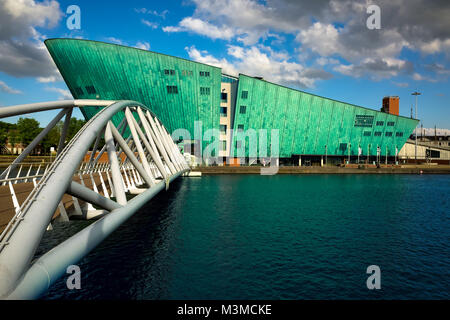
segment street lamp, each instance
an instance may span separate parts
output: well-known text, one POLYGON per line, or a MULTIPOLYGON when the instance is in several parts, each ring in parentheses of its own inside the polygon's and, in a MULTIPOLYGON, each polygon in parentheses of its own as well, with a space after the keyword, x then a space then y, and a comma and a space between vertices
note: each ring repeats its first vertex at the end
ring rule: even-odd
MULTIPOLYGON (((415 119, 417 119, 417 107, 418 95, 420 95, 422 94, 416 91, 411 94, 415 96, 415 119)), ((416 125, 415 134, 415 160, 417 164, 417 127, 416 125)))

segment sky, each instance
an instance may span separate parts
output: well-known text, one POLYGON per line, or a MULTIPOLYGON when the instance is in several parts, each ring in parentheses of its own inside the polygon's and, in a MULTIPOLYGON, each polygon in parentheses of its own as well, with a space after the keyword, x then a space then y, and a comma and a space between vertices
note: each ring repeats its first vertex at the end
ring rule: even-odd
MULTIPOLYGON (((425 128, 450 129, 450 18, 450 1, 414 0, 382 0, 378 1, 348 0, 276 0, 258 1, 252 0, 112 1, 0 0, 0 107, 19 104, 67 99, 73 98, 42 42, 48 38, 80 38, 121 44, 193 60, 221 67, 223 72, 234 75, 241 73, 262 77, 269 81, 329 98, 379 110, 384 96, 393 95, 400 97, 400 115, 409 117, 416 98, 410 94, 415 91, 421 92, 418 101, 418 116, 425 128), (80 29, 70 30, 66 24, 73 12, 66 13, 70 4, 80 7, 80 29), (372 4, 380 9, 379 28, 367 27, 376 23, 374 11, 367 11, 372 4)), ((52 111, 35 116, 42 125, 47 124, 56 113, 52 111)), ((5 120, 14 123, 18 118, 12 117, 5 120)), ((83 117, 79 111, 74 116, 83 117)))

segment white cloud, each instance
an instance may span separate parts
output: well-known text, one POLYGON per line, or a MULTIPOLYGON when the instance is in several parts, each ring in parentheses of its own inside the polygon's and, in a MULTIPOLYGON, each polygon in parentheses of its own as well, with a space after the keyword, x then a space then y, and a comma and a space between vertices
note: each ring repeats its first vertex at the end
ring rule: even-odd
POLYGON ((163 31, 168 32, 193 32, 202 35, 206 36, 212 39, 221 39, 230 40, 234 36, 234 32, 230 27, 224 26, 218 27, 205 21, 194 18, 188 17, 180 21, 178 26, 171 26, 163 27, 163 31))
POLYGON ((222 68, 223 72, 232 75, 238 75, 238 71, 251 76, 260 76, 269 81, 296 87, 314 87, 316 80, 328 79, 333 76, 326 71, 312 68, 307 68, 297 63, 287 61, 283 55, 273 51, 264 52, 256 46, 248 48, 233 45, 228 45, 227 54, 233 58, 231 62, 224 58, 220 59, 216 58, 205 51, 200 51, 193 46, 186 48, 190 58, 196 61, 217 66, 222 68))
POLYGON ((143 14, 148 14, 163 18, 164 20, 166 17, 166 15, 170 12, 167 10, 163 10, 162 12, 158 12, 158 11, 145 8, 134 8, 135 12, 143 14))
POLYGON ((37 27, 42 28, 51 28, 55 27, 63 15, 57 1, 51 1, 37 2, 33 0, 2 0, 0 3, 0 71, 16 77, 60 77, 55 65, 42 42, 43 37, 36 29, 37 27))
POLYGON ((73 97, 69 90, 65 89, 58 88, 54 87, 46 87, 44 90, 58 93, 59 95, 58 99, 61 100, 72 100, 73 98, 73 97))
POLYGON ((316 59, 316 63, 320 66, 331 65, 340 63, 339 62, 339 60, 331 58, 320 57, 316 59))
POLYGON ((437 82, 437 79, 432 78, 427 76, 422 75, 416 72, 412 75, 413 80, 420 81, 437 82))
POLYGON ((0 91, 2 91, 11 94, 22 94, 22 91, 14 89, 10 87, 4 82, 0 80, 0 91))
POLYGON ((329 24, 323 24, 319 22, 315 22, 309 29, 303 30, 297 35, 296 40, 300 42, 304 45, 309 47, 311 50, 316 52, 323 56, 329 56, 338 53, 343 52, 338 41, 339 33, 337 29, 333 25, 329 24))
POLYGON ((192 60, 210 65, 222 68, 223 72, 230 75, 237 75, 238 71, 231 62, 230 64, 226 59, 218 59, 209 54, 205 51, 200 52, 195 46, 185 47, 185 49, 192 60))
POLYGON ((113 37, 110 37, 106 38, 106 40, 112 43, 122 45, 126 45, 126 41, 125 43, 123 40, 113 37))
POLYGON ((148 20, 144 19, 141 19, 141 22, 145 25, 153 29, 157 29, 158 27, 158 23, 152 22, 148 20))
POLYGON ((63 80, 62 76, 58 75, 58 76, 39 77, 36 78, 37 81, 41 83, 49 83, 61 81, 63 80))
POLYGON ((134 47, 145 50, 150 50, 150 44, 148 42, 142 41, 144 42, 138 41, 134 47))
POLYGON ((409 84, 405 82, 398 82, 392 81, 392 83, 398 87, 403 88, 405 88, 409 87, 409 84))
MULTIPOLYGON (((165 32, 192 32, 216 39, 222 39, 228 41, 241 41, 245 46, 264 45, 268 39, 275 36, 272 45, 284 40, 284 34, 294 35, 298 45, 296 51, 301 63, 315 61, 319 66, 338 65, 340 59, 344 60, 344 65, 335 68, 350 76, 359 77, 368 75, 374 79, 382 79, 404 74, 412 76, 414 72, 413 64, 400 57, 404 49, 414 50, 424 54, 444 53, 450 57, 450 20, 444 18, 450 15, 450 3, 445 1, 432 2, 423 0, 378 0, 377 4, 382 8, 382 28, 378 30, 369 30, 366 26, 368 0, 324 0, 320 1, 300 0, 267 0, 263 2, 252 0, 191 0, 195 5, 195 10, 192 16, 184 17, 177 26, 164 27, 165 32), (374 69, 378 64, 382 69, 374 69)), ((268 51, 260 46, 261 51, 268 51)))
POLYGON ((406 61, 398 59, 385 57, 387 58, 367 58, 363 59, 357 64, 347 64, 349 65, 341 64, 337 65, 332 69, 335 71, 345 75, 355 77, 357 78, 365 76, 373 80, 379 80, 394 77, 400 73, 403 72, 411 68, 410 64, 406 61))

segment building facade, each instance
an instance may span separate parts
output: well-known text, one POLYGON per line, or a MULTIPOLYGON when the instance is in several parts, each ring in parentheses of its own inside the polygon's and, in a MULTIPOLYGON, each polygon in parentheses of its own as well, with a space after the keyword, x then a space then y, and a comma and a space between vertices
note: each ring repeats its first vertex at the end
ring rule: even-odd
MULTIPOLYGON (((323 156, 341 159, 378 155, 392 157, 401 149, 417 124, 417 120, 374 110, 338 101, 296 90, 243 74, 234 77, 223 74, 220 68, 184 59, 139 49, 94 41, 74 39, 49 39, 44 42, 75 99, 136 100, 150 107, 170 132, 183 127, 190 133, 193 145, 201 143, 193 140, 199 137, 195 123, 200 121, 203 132, 208 129, 218 129, 220 133, 219 150, 216 156, 223 158, 228 163, 234 163, 239 152, 249 158, 249 146, 246 135, 250 130, 278 130, 279 156, 285 159, 316 159, 323 156)), ((99 109, 95 107, 85 107, 81 109, 86 119, 91 118, 99 109)), ((270 133, 267 144, 258 148, 267 148, 261 153, 270 155, 272 143, 270 133)), ((118 114, 113 120, 117 124, 123 119, 123 114, 118 114)), ((199 135, 203 148, 207 143, 199 135)))

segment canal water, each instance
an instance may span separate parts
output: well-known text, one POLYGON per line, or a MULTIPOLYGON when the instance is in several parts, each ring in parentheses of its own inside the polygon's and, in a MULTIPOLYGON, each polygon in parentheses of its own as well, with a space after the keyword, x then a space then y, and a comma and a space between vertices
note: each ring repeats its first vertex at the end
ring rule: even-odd
MULTIPOLYGON (((228 175, 197 178, 182 178, 172 183, 168 192, 162 192, 132 217, 79 263, 81 270, 81 290, 68 290, 66 286, 67 275, 59 280, 43 299, 84 299, 450 299, 450 293, 450 181, 448 175, 281 175, 271 176, 245 175, 228 175), (371 265, 378 265, 381 271, 381 290, 367 290, 367 267, 371 265)), ((54 242, 84 226, 89 222, 60 223, 45 235, 40 251, 54 242)))

